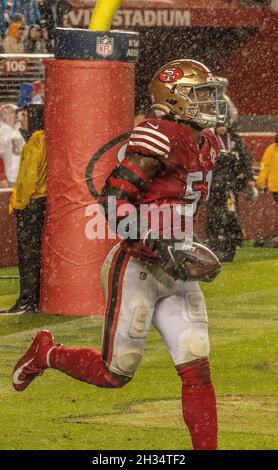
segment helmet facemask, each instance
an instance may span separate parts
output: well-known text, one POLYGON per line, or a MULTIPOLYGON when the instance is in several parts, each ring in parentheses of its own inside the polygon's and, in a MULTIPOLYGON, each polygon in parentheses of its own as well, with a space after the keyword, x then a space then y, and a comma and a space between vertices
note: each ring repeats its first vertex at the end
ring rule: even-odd
POLYGON ((226 100, 222 98, 222 85, 216 82, 212 82, 211 84, 207 83, 200 85, 192 86, 188 93, 188 87, 181 85, 178 86, 177 92, 187 100, 187 106, 184 113, 181 117, 185 121, 193 122, 202 128, 214 127, 225 122, 227 110, 226 100))

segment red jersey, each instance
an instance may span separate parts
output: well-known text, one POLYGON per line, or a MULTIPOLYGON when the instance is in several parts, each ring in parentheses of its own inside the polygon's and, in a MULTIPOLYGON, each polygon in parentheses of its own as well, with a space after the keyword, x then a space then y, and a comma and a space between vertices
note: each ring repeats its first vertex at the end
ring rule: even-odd
POLYGON ((164 171, 145 185, 136 201, 136 205, 153 202, 159 205, 163 203, 193 203, 195 214, 198 206, 208 198, 212 175, 212 171, 219 151, 219 143, 212 130, 206 129, 202 131, 203 141, 199 147, 190 128, 181 123, 164 119, 158 119, 152 118, 135 127, 130 137, 126 151, 126 157, 131 153, 136 153, 153 156, 164 165, 164 171))
MULTIPOLYGON (((127 202, 132 204, 136 216, 134 220, 135 236, 128 235, 122 245, 136 257, 148 259, 155 261, 156 257, 154 253, 147 249, 142 242, 145 232, 151 227, 155 232, 163 230, 163 235, 169 237, 180 238, 175 230, 180 227, 182 232, 186 226, 185 216, 176 208, 190 203, 189 216, 194 215, 200 205, 208 198, 213 169, 219 149, 219 143, 213 132, 208 129, 203 130, 200 147, 195 141, 193 131, 183 124, 165 119, 158 119, 152 118, 135 127, 130 136, 125 156, 136 153, 153 157, 161 163, 161 171, 150 180, 141 169, 129 162, 128 158, 124 159, 120 165, 114 169, 107 180, 100 199, 103 206, 107 208, 109 195, 117 198, 117 209, 127 202), (159 216, 163 205, 168 213, 168 219, 159 216), (141 209, 146 205, 152 214, 142 214, 141 209), (153 215, 157 218, 157 228, 152 227, 153 215), (140 238, 138 234, 138 213, 140 224, 140 238), (178 213, 181 215, 177 220, 173 215, 178 213)), ((117 212, 117 221, 123 222, 122 227, 126 227, 127 222, 124 209, 122 214, 117 212)), ((188 225, 191 235, 193 227, 188 225)), ((118 231, 119 236, 123 235, 118 231)))

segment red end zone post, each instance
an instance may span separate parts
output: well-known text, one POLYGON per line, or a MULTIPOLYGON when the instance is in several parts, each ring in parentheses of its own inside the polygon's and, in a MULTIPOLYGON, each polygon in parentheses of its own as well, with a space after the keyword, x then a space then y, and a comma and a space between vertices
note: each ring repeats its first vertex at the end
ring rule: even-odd
POLYGON ((97 194, 101 189, 117 158, 117 154, 129 132, 133 128, 135 65, 138 55, 138 34, 132 32, 110 31, 105 32, 75 29, 57 28, 56 33, 55 59, 46 62, 46 106, 45 111, 48 176, 48 196, 46 220, 42 246, 41 309, 44 313, 66 315, 87 315, 102 314, 105 305, 100 278, 101 267, 109 250, 116 240, 100 240, 93 237, 91 222, 97 194))

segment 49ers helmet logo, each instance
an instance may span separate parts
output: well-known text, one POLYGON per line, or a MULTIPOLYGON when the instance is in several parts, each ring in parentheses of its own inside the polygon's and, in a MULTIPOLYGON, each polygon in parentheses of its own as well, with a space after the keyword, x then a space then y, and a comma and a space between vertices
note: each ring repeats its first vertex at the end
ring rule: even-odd
POLYGON ((173 68, 168 68, 160 72, 159 76, 158 77, 161 82, 171 83, 176 81, 180 79, 184 76, 183 70, 177 67, 171 67, 173 68))

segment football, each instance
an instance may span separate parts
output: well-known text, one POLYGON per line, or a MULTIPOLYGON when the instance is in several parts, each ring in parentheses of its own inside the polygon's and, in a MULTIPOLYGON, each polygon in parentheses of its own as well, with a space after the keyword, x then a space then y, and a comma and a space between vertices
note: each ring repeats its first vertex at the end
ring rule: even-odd
POLYGON ((220 262, 217 257, 209 248, 202 244, 193 241, 191 245, 185 245, 183 249, 184 253, 185 253, 192 257, 196 261, 190 262, 185 262, 188 273, 190 280, 197 281, 211 282, 220 272, 221 266, 220 262))

